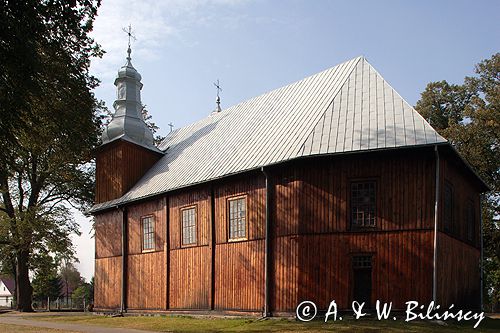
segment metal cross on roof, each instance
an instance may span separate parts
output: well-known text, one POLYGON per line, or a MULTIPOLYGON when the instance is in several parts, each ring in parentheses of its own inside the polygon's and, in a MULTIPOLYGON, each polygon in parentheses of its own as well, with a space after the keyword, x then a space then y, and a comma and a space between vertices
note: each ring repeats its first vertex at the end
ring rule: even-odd
POLYGON ((125 28, 125 27, 121 29, 128 35, 128 45, 129 49, 131 45, 131 40, 132 38, 135 42, 136 38, 135 36, 132 32, 132 28, 130 24, 129 26, 125 28))
POLYGON ((219 92, 223 91, 220 85, 219 80, 218 78, 216 84, 215 82, 213 83, 216 88, 217 92, 217 100, 216 98, 217 110, 215 111, 220 112, 221 110, 220 103, 220 99, 219 92))
POLYGON ((125 27, 121 29, 128 35, 128 50, 127 48, 128 58, 127 58, 130 62, 131 56, 130 58, 131 50, 131 40, 132 38, 135 42, 136 38, 134 34, 133 36, 132 29, 132 28, 130 24, 129 25, 126 29, 125 27))
POLYGON ((217 97, 219 97, 219 92, 222 92, 222 89, 219 82, 219 79, 217 79, 217 82, 213 83, 217 90, 217 97))
POLYGON ((170 128, 170 132, 174 131, 173 130, 174 125, 173 124, 171 121, 168 125, 170 128))

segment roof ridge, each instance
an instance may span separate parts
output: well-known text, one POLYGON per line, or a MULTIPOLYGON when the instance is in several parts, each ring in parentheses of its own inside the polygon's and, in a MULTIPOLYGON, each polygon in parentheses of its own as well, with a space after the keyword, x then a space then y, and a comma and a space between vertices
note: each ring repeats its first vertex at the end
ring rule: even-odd
MULTIPOLYGON (((275 88, 237 103, 226 108, 216 114, 210 114, 184 126, 176 129, 169 133, 165 138, 159 145, 159 150, 165 151, 169 146, 165 146, 168 142, 169 137, 173 137, 173 134, 177 133, 182 130, 193 126, 209 118, 221 117, 224 113, 233 112, 239 108, 244 104, 248 104, 253 102, 258 99, 277 92, 281 90, 285 90, 293 86, 310 79, 313 77, 318 76, 326 72, 331 70, 336 67, 341 67, 341 66, 354 61, 356 62, 350 72, 346 77, 346 81, 352 73, 352 71, 357 65, 361 59, 364 59, 364 56, 359 56, 347 60, 334 66, 329 67, 316 73, 314 73, 303 78, 289 83, 283 86, 275 88)), ((344 82, 339 89, 333 98, 337 95, 341 87, 346 83, 344 82)))
POLYGON ((346 76, 343 83, 339 86, 337 91, 332 97, 331 101, 322 113, 320 113, 318 118, 317 121, 313 122, 313 125, 311 129, 308 133, 304 138, 301 144, 296 148, 295 147, 296 151, 298 148, 297 155, 300 151, 305 145, 305 144, 310 136, 314 132, 316 127, 328 111, 330 107, 339 93, 340 93, 344 85, 348 83, 350 77, 362 59, 366 60, 364 56, 359 56, 355 58, 354 58, 348 61, 352 61, 354 60, 356 61, 349 73, 346 76))
POLYGON ((436 139, 442 138, 443 140, 448 141, 448 140, 441 136, 430 124, 411 104, 407 102, 405 98, 403 98, 395 88, 388 82, 368 60, 364 57, 362 57, 364 60, 381 79, 386 83, 399 98, 411 108, 414 114, 415 116, 415 114, 434 131, 436 135, 436 139))

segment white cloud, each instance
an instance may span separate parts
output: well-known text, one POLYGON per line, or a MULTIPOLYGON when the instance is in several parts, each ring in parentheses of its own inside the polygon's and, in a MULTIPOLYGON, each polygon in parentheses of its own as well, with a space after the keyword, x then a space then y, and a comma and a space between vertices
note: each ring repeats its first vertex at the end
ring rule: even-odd
POLYGON ((94 59, 91 69, 92 73, 104 81, 111 82, 115 75, 117 70, 125 61, 127 44, 127 37, 122 29, 130 24, 137 38, 133 43, 133 52, 132 56, 134 59, 134 52, 137 57, 147 61, 157 59, 160 55, 160 49, 171 39, 183 42, 181 34, 182 27, 189 24, 203 21, 202 8, 208 6, 233 6, 247 1, 245 0, 168 0, 164 1, 148 0, 104 0, 99 8, 92 35, 98 43, 102 46, 106 53, 102 59, 94 59))

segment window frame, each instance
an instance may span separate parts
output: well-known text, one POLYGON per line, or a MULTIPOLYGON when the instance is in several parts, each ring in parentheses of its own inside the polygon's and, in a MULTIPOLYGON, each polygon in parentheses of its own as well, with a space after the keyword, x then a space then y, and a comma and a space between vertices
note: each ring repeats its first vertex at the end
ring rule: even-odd
POLYGON ((153 214, 149 214, 140 217, 140 225, 141 231, 140 229, 141 241, 141 252, 144 253, 152 252, 156 251, 156 224, 155 217, 153 214), (145 239, 144 226, 144 220, 146 220, 147 219, 151 219, 152 229, 152 248, 145 248, 145 244, 144 243, 145 239))
POLYGON ((228 242, 232 242, 245 241, 249 239, 248 220, 248 197, 245 193, 245 195, 240 195, 226 198, 226 212, 227 220, 226 218, 227 234, 227 240, 228 242), (230 206, 230 202, 233 201, 241 200, 241 199, 245 200, 245 237, 231 238, 231 227, 230 206))
POLYGON ((455 195, 455 191, 452 183, 445 179, 443 186, 443 204, 442 208, 443 210, 443 216, 442 214, 443 222, 442 229, 445 233, 454 234, 456 233, 456 227, 453 222, 454 216, 455 195), (447 207, 447 189, 451 190, 450 191, 450 205, 449 210, 450 215, 448 220, 447 207))
POLYGON ((468 198, 465 205, 465 237, 466 241, 472 244, 476 244, 476 209, 474 201, 472 198, 468 198), (471 220, 469 220, 469 217, 471 217, 471 220))
POLYGON ((369 177, 371 178, 357 178, 349 180, 348 195, 348 209, 349 219, 348 217, 349 229, 351 231, 359 231, 374 230, 378 228, 378 224, 379 196, 379 188, 378 183, 379 183, 377 178, 369 177), (353 205, 354 207, 353 199, 352 186, 356 183, 374 183, 374 196, 375 194, 374 203, 374 209, 373 213, 375 222, 374 225, 361 225, 353 223, 353 205))
POLYGON ((193 205, 187 205, 179 208, 180 232, 180 244, 182 248, 189 247, 198 246, 198 213, 197 205, 193 205), (183 212, 187 210, 192 210, 190 209, 194 209, 194 227, 195 233, 194 237, 195 241, 192 243, 184 243, 184 233, 183 216, 183 212))

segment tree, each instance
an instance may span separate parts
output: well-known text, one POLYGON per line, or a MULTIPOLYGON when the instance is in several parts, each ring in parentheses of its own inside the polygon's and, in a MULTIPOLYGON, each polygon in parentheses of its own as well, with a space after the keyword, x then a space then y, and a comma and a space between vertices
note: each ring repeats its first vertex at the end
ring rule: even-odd
POLYGON ((485 294, 491 304, 498 304, 500 300, 500 232, 499 214, 500 190, 500 53, 496 53, 492 57, 481 62, 475 68, 476 77, 465 77, 463 85, 452 85, 445 81, 429 83, 415 107, 418 112, 442 135, 450 141, 479 174, 490 186, 493 190, 483 196, 482 204, 483 234, 485 263, 484 267, 485 277, 485 294))
POLYGON ((79 271, 74 267, 73 263, 69 262, 65 260, 60 270, 60 274, 59 275, 61 280, 65 295, 67 297, 76 289, 83 283, 83 279, 81 276, 79 271))
POLYGON ((146 105, 142 105, 141 113, 146 124, 153 134, 154 136, 154 143, 157 147, 165 138, 165 136, 162 136, 156 133, 160 130, 160 129, 154 121, 153 123, 152 117, 146 107, 146 105))
POLYGON ((73 293, 73 297, 77 298, 75 299, 81 299, 79 298, 85 299, 85 304, 89 305, 93 304, 94 298, 94 282, 93 284, 94 279, 92 278, 89 283, 85 282, 82 283, 73 293))
POLYGON ((83 210, 93 202, 93 168, 91 163, 93 151, 98 144, 101 120, 101 104, 95 98, 92 92, 99 82, 88 73, 91 57, 103 56, 100 47, 88 36, 101 1, 71 0, 40 0, 0 1, 0 111, 0 249, 2 266, 15 270, 17 307, 21 311, 31 311, 32 289, 28 272, 36 267, 36 257, 47 252, 70 258, 74 255, 70 234, 80 232, 70 212, 70 205, 83 210))
POLYGON ((62 284, 60 279, 57 275, 57 263, 49 254, 37 255, 36 267, 33 267, 34 277, 32 282, 33 290, 33 299, 42 301, 49 297, 54 299, 60 296, 62 284))

